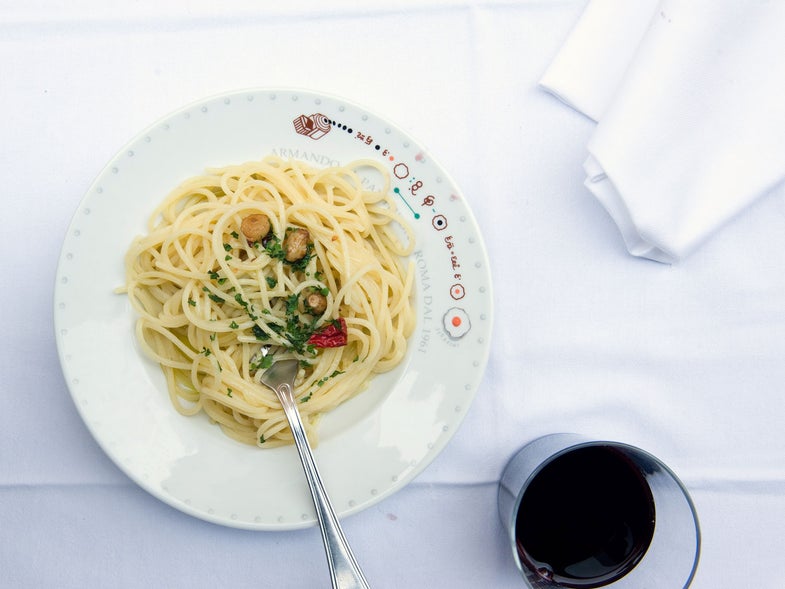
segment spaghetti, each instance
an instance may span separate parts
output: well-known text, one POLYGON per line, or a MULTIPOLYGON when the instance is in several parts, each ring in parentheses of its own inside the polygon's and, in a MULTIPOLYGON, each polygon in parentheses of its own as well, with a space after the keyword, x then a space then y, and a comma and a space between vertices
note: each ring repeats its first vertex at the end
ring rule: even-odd
POLYGON ((403 259, 414 249, 413 231, 396 212, 385 168, 371 160, 360 160, 345 166, 321 169, 271 156, 262 160, 212 170, 181 183, 153 213, 148 223, 147 234, 134 240, 126 255, 126 292, 137 314, 136 335, 142 350, 162 367, 173 406, 183 415, 207 414, 228 436, 245 443, 271 447, 293 442, 286 418, 274 392, 258 382, 258 377, 276 358, 295 357, 301 362, 294 388, 303 421, 313 443, 318 418, 365 388, 373 375, 393 368, 402 361, 416 320, 412 304, 414 271, 403 259), (382 190, 365 190, 358 170, 369 165, 384 176, 382 190))

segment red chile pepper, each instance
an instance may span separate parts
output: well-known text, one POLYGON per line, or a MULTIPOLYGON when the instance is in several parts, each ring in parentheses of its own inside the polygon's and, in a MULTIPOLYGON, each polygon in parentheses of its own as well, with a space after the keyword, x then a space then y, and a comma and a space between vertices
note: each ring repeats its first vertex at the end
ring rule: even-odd
POLYGON ((347 344, 347 327, 344 318, 340 318, 331 322, 314 334, 308 339, 307 343, 319 348, 327 348, 340 347, 347 344))

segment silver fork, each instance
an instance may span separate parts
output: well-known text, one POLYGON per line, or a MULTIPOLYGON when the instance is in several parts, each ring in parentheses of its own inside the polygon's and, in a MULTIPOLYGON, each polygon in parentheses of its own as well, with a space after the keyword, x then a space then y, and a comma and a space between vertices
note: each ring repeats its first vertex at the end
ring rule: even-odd
MULTIPOLYGON (((311 493, 320 527, 331 576, 333 589, 370 589, 368 584, 348 544, 326 492, 317 468, 299 413, 294 395, 294 380, 298 372, 299 362, 295 359, 276 360, 260 377, 260 382, 272 389, 276 394, 283 408, 289 423, 311 493)), ((266 355, 268 349, 263 348, 261 353, 266 355)))

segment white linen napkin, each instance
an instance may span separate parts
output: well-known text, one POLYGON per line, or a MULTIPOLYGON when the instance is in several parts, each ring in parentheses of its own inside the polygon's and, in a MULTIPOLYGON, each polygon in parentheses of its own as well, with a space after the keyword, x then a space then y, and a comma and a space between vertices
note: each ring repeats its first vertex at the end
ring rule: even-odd
POLYGON ((785 2, 770 0, 591 0, 572 33, 542 78, 541 86, 599 123, 589 142, 585 166, 587 187, 613 217, 631 254, 670 263, 686 256, 741 211, 785 179, 785 9, 785 2))

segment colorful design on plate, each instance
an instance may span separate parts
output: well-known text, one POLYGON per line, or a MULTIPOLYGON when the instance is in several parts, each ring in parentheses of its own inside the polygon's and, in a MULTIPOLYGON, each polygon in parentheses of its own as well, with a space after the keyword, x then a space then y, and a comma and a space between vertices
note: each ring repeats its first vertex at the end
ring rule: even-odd
POLYGON ((450 294, 453 299, 458 300, 463 299, 466 293, 464 286, 460 284, 454 284, 450 290, 450 294))
POLYGON ((294 119, 293 124, 297 133, 311 138, 315 140, 321 139, 324 136, 331 130, 329 119, 324 115, 320 113, 315 113, 310 115, 301 115, 294 119))
POLYGON ((452 307, 443 315, 443 325, 446 332, 451 339, 459 339, 466 335, 471 329, 471 322, 468 314, 464 309, 457 307, 452 307))
MULTIPOLYGON (((349 137, 360 142, 373 151, 373 155, 389 162, 393 180, 399 182, 392 190, 417 221, 424 216, 412 203, 419 203, 420 210, 429 209, 431 228, 437 232, 444 232, 449 226, 448 216, 437 210, 440 200, 438 189, 434 190, 426 180, 414 174, 413 169, 426 163, 426 154, 422 151, 417 151, 413 160, 408 163, 402 159, 397 159, 390 146, 385 145, 374 138, 374 134, 363 123, 368 117, 362 117, 362 121, 354 119, 350 116, 340 120, 340 114, 346 115, 340 107, 335 114, 326 109, 327 114, 319 113, 309 115, 303 114, 294 119, 294 127, 297 133, 316 139, 324 137, 331 128, 346 132, 337 137, 349 137)), ((455 250, 455 240, 453 235, 447 235, 442 239, 448 253, 447 263, 449 275, 454 282, 449 288, 449 296, 453 300, 457 301, 466 298, 467 292, 462 283, 461 265, 459 257, 455 250)), ((445 311, 444 330, 450 340, 458 340, 470 330, 469 316, 462 309, 451 308, 445 311), (458 321, 458 325, 451 322, 458 321)), ((451 191, 443 201, 454 202, 460 198, 451 191)), ((409 148, 409 142, 403 144, 404 148, 409 148)), ((384 133, 390 134, 389 127, 384 133)), ((441 178, 437 178, 437 183, 441 182, 441 178)))

